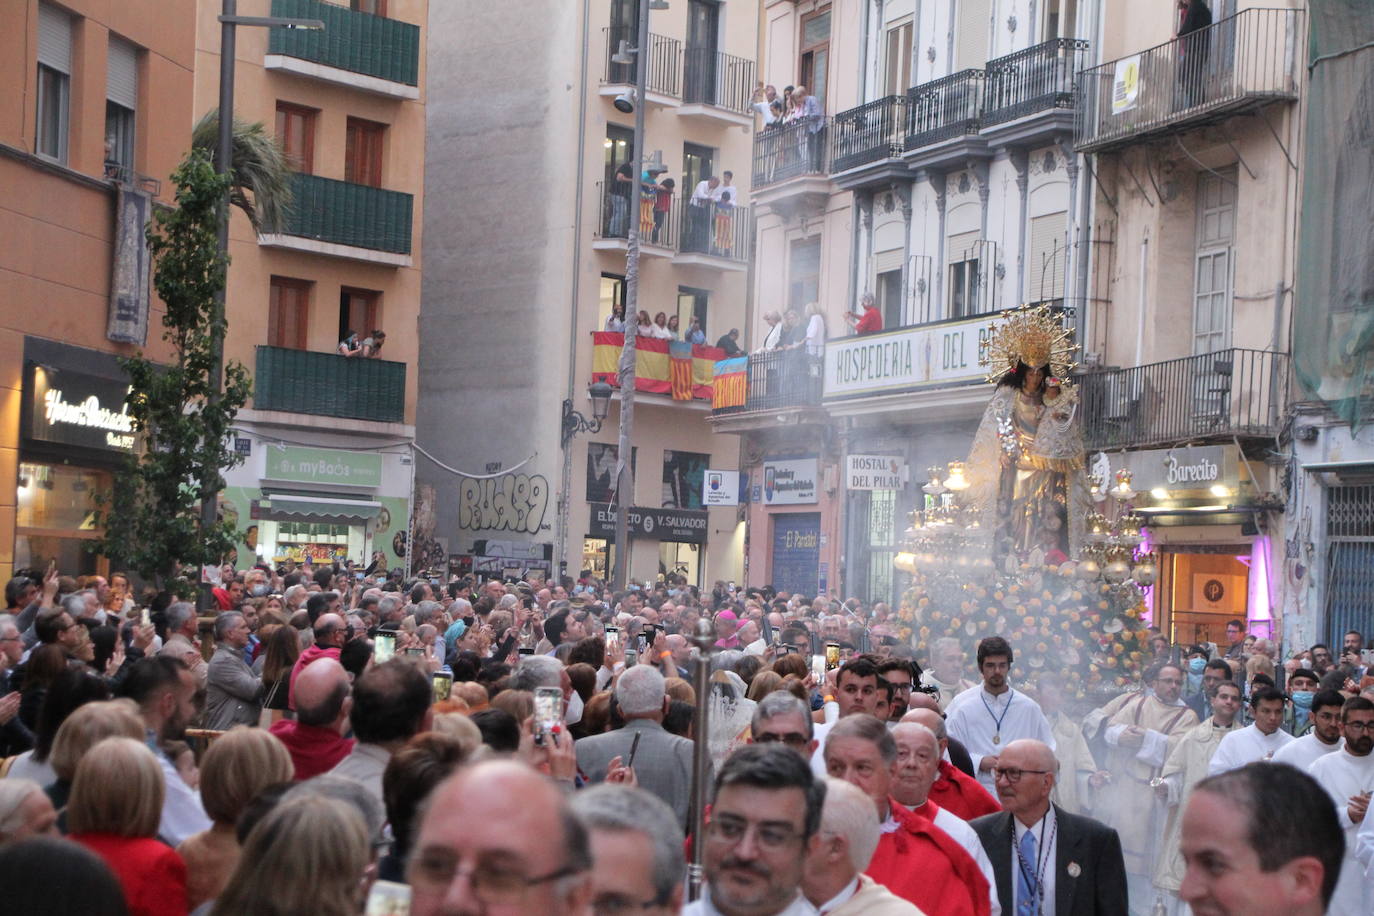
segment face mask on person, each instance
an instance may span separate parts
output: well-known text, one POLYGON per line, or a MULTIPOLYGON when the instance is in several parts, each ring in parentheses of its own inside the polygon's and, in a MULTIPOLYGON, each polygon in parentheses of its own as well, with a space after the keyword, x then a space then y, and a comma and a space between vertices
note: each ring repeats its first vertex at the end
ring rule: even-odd
POLYGON ((1206 659, 1200 658, 1193 658, 1189 660, 1189 671, 1194 674, 1200 674, 1204 672, 1206 667, 1206 659))
POLYGON ((1296 708, 1310 710, 1313 702, 1314 693, 1310 691, 1294 691, 1291 695, 1292 702, 1296 708))
POLYGON ((250 590, 250 595, 255 598, 264 597, 270 593, 268 586, 264 584, 259 584, 253 586, 250 590))
POLYGON ((565 723, 570 726, 576 724, 580 721, 584 711, 584 704, 578 692, 574 690, 566 705, 565 714, 565 723))

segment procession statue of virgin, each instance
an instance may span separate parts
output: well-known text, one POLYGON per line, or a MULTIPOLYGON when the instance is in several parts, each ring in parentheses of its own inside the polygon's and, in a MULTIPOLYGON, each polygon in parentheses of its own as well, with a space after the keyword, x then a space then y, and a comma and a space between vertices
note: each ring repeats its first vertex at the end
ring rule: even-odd
POLYGON ((980 422, 966 465, 968 488, 964 503, 976 512, 983 530, 992 532, 995 556, 1040 557, 1054 566, 1076 557, 1083 543, 1085 517, 1091 511, 1077 391, 1067 377, 1074 368, 1072 334, 1057 315, 1044 305, 1010 309, 991 325, 982 343, 981 362, 988 370, 988 381, 997 386, 980 422))

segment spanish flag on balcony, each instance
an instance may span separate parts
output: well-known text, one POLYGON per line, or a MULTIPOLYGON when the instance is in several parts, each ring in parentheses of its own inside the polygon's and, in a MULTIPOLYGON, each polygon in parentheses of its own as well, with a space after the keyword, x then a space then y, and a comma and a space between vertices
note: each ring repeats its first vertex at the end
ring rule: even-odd
POLYGON ((712 405, 713 409, 743 406, 747 398, 747 378, 748 356, 742 356, 718 361, 713 365, 713 394, 712 405))
MULTIPOLYGON (((671 395, 676 399, 712 399, 713 365, 725 354, 718 348, 639 336, 636 341, 636 391, 658 394, 671 395)), ((615 332, 593 332, 593 349, 592 382, 602 381, 618 387, 618 365, 624 341, 623 334, 615 332)))

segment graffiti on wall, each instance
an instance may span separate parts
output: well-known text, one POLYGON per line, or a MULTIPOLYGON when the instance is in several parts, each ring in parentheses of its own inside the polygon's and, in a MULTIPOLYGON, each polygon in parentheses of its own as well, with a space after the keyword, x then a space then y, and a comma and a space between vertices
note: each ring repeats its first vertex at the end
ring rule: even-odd
POLYGON ((545 476, 511 473, 488 479, 464 478, 459 485, 459 528, 466 530, 504 530, 534 534, 547 527, 543 524, 549 500, 550 487, 545 476))

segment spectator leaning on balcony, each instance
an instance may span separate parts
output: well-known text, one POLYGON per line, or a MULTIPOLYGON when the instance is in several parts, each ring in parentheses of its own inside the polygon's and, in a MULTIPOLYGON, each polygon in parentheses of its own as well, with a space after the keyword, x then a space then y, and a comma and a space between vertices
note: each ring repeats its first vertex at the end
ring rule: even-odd
POLYGON ((716 343, 716 347, 724 351, 726 357, 729 358, 741 355, 743 351, 738 344, 739 332, 738 328, 732 328, 729 332, 721 337, 716 343))
POLYGON ((701 327, 699 318, 693 317, 686 335, 685 340, 694 345, 704 345, 706 342, 706 335, 701 327))
POLYGON ((609 195, 611 209, 608 236, 615 238, 622 238, 627 236, 629 209, 629 200, 634 186, 634 176, 632 164, 627 161, 619 166, 614 173, 609 195))
POLYGON ((780 121, 780 106, 775 112, 774 105, 779 102, 775 86, 758 83, 754 92, 751 103, 752 110, 761 117, 763 127, 767 128, 780 121))
POLYGON ((862 313, 846 312, 845 317, 848 324, 854 329, 855 333, 860 335, 883 330, 883 317, 877 307, 873 293, 865 292, 861 298, 862 313))
POLYGON ((369 336, 362 343, 362 356, 369 358, 380 358, 380 354, 385 342, 386 336, 385 332, 380 329, 374 329, 369 336))
POLYGON ((613 308, 612 312, 606 320, 604 330, 610 332, 623 333, 626 327, 623 304, 616 304, 613 308))
POLYGON ((339 344, 337 350, 338 354, 345 357, 352 357, 361 355, 362 351, 362 345, 356 331, 349 330, 345 338, 339 344))
POLYGON ((650 336, 659 339, 674 339, 674 335, 669 329, 667 322, 667 317, 665 312, 660 311, 655 315, 653 325, 650 331, 650 336))
POLYGON ((807 354, 813 358, 818 359, 823 356, 826 337, 825 323, 821 308, 817 302, 812 302, 806 307, 807 323, 804 335, 804 341, 807 354))
POLYGON ((722 172, 722 185, 719 189, 716 196, 718 200, 724 200, 727 193, 729 201, 736 207, 743 205, 743 201, 734 183, 732 171, 727 170, 722 172))
POLYGON ((769 325, 769 329, 766 333, 760 350, 771 350, 779 348, 782 344, 782 336, 784 331, 781 314, 776 310, 770 310, 763 315, 764 321, 769 325))
POLYGON ((802 325, 799 313, 794 309, 788 308, 783 315, 782 329, 779 346, 784 349, 797 349, 805 342, 806 328, 802 325))
POLYGON ((793 94, 793 100, 797 107, 797 120, 806 125, 801 137, 802 151, 813 171, 820 171, 825 140, 824 136, 825 122, 824 113, 818 100, 808 92, 806 87, 798 85, 793 94))
POLYGON ((682 340, 679 317, 675 314, 667 319, 667 328, 670 339, 676 341, 682 340))
POLYGON ((655 327, 646 310, 640 310, 637 317, 636 336, 652 337, 655 336, 654 329, 655 327))
POLYGON ((709 239, 715 203, 719 196, 720 178, 708 174, 697 184, 689 201, 689 209, 687 249, 691 251, 704 251, 709 239))

